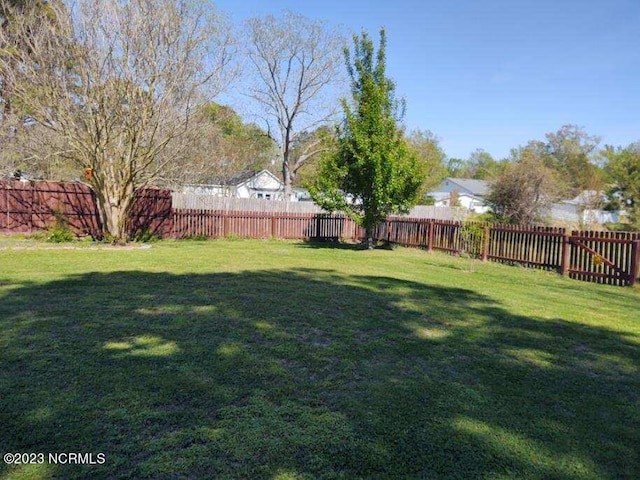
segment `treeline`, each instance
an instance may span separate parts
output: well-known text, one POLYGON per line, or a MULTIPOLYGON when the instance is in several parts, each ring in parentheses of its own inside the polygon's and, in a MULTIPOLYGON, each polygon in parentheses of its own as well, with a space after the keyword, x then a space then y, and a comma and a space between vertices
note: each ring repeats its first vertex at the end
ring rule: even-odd
POLYGON ((420 151, 431 173, 431 184, 447 176, 491 181, 492 188, 487 200, 492 207, 497 220, 518 223, 536 223, 552 204, 560 200, 578 198, 580 205, 588 209, 621 210, 625 212, 629 228, 640 229, 640 141, 624 147, 618 146, 602 145, 600 137, 587 133, 584 128, 574 125, 565 125, 555 132, 547 133, 544 140, 531 140, 526 145, 513 148, 507 158, 497 159, 479 148, 466 159, 448 158, 440 146, 437 137, 430 132, 415 132, 409 136, 410 142, 420 151))

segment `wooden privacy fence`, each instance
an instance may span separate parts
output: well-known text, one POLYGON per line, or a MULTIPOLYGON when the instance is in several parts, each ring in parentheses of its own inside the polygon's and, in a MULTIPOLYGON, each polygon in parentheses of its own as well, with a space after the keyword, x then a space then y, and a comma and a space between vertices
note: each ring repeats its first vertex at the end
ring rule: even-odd
MULTIPOLYGON (((640 232, 567 232, 563 228, 504 225, 398 217, 392 217, 378 226, 374 234, 375 238, 396 244, 460 254, 464 253, 481 259, 557 271, 579 280, 618 285, 632 285, 637 282, 640 257, 640 232)), ((210 238, 228 237, 327 240, 361 240, 365 232, 349 218, 341 215, 326 214, 266 212, 246 212, 213 210, 173 209, 171 237, 183 238, 200 236, 210 238)))
MULTIPOLYGON (((293 202, 275 201, 265 199, 251 198, 219 197, 213 195, 171 192, 173 208, 179 210, 235 211, 261 213, 274 212, 296 214, 312 214, 329 213, 312 202, 304 201, 293 202)), ((463 209, 459 207, 441 207, 418 205, 411 209, 407 217, 428 219, 449 220, 459 218, 463 209)))
POLYGON ((362 238, 361 229, 350 218, 340 215, 303 213, 261 212, 253 212, 210 210, 173 209, 172 216, 172 237, 177 238, 202 237, 213 238, 229 237, 252 238, 307 239, 327 241, 350 240, 356 241, 362 238))
MULTIPOLYGON (((80 183, 0 181, 0 232, 9 233, 31 233, 48 229, 55 226, 57 218, 63 219, 76 235, 100 238, 103 231, 95 194, 87 185, 80 183)), ((153 189, 144 189, 137 192, 128 221, 129 232, 133 237, 146 231, 163 236, 169 236, 171 231, 171 194, 169 190, 153 189)))
POLYGON ((79 183, 40 182, 36 183, 14 181, 0 182, 0 231, 15 233, 27 233, 46 229, 55 225, 57 217, 65 220, 73 232, 77 234, 95 236, 100 230, 100 223, 98 211, 96 207, 95 196, 89 187, 79 183))
MULTIPOLYGON (((474 256, 486 260, 557 271, 574 279, 616 285, 634 285, 638 280, 640 265, 640 232, 620 232, 566 231, 560 228, 502 225, 402 217, 392 217, 377 227, 374 235, 376 239, 402 245, 474 256)), ((210 238, 229 237, 359 241, 365 232, 348 217, 330 214, 278 212, 249 212, 222 210, 172 208, 171 193, 167 190, 150 189, 138 191, 129 221, 130 235, 153 234, 163 237, 183 238, 200 236, 210 238)), ((95 196, 88 186, 78 183, 63 184, 50 182, 29 183, 15 182, 0 182, 0 232, 31 232, 48 228, 54 225, 57 217, 62 216, 76 234, 98 236, 101 228, 95 196)))
POLYGON ((402 245, 458 253, 464 253, 486 260, 552 270, 579 280, 616 285, 633 285, 638 282, 640 274, 640 232, 572 231, 569 235, 564 228, 485 224, 481 223, 397 218, 392 218, 379 226, 376 233, 377 238, 402 245))

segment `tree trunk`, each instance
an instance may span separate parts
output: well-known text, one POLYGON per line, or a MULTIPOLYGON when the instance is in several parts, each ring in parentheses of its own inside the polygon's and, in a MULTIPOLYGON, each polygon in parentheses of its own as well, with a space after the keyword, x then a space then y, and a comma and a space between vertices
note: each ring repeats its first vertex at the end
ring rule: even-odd
POLYGON ((133 202, 134 192, 132 187, 123 187, 123 190, 117 189, 113 189, 116 191, 97 192, 97 196, 98 204, 101 216, 104 237, 112 239, 114 243, 124 243, 129 239, 128 224, 127 225, 130 207, 133 202))
POLYGON ((372 250, 374 248, 373 231, 373 227, 368 225, 365 229, 365 237, 363 241, 363 247, 368 250, 372 250))
POLYGON ((290 201, 292 197, 293 191, 292 192, 293 175, 290 169, 287 160, 283 164, 283 171, 284 193, 284 200, 290 201))
MULTIPOLYGON (((12 102, 11 98, 12 94, 12 84, 11 86, 12 79, 5 75, 2 79, 2 88, 0 91, 0 96, 3 100, 3 115, 2 115, 4 119, 8 118, 12 112, 12 102)), ((11 67, 15 69, 15 66, 11 67)), ((12 61, 12 66, 14 63, 12 61)))
POLYGON ((125 209, 122 205, 117 205, 107 202, 101 209, 103 220, 103 228, 106 238, 112 238, 114 243, 124 243, 128 239, 127 224, 127 213, 125 209))

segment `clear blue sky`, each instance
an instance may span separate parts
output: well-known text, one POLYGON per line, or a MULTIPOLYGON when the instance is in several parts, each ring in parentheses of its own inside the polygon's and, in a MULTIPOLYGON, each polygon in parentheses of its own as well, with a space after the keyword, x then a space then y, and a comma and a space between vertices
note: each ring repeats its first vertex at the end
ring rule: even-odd
POLYGON ((569 123, 584 127, 589 134, 602 136, 602 144, 625 145, 640 139, 640 0, 324 0, 320 1, 252 0, 213 0, 237 24, 250 17, 269 13, 277 15, 286 9, 342 27, 348 35, 365 29, 376 38, 380 28, 385 27, 388 39, 387 72, 396 81, 398 93, 407 100, 406 127, 428 129, 440 137, 447 156, 465 158, 476 148, 482 148, 497 158, 507 156, 510 149, 534 139, 544 140, 544 134, 569 123))

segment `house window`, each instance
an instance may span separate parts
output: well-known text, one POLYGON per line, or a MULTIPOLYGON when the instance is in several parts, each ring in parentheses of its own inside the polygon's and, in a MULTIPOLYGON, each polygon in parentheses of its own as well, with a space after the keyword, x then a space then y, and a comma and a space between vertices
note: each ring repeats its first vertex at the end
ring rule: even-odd
POLYGON ((265 199, 270 200, 271 200, 271 194, 265 194, 265 199))
POLYGON ((262 199, 263 198, 263 194, 261 193, 257 193, 257 197, 258 199, 262 199))

